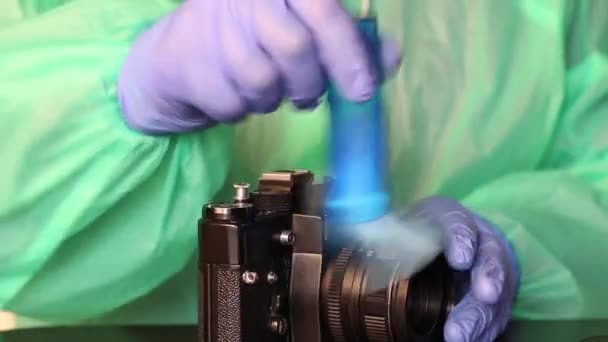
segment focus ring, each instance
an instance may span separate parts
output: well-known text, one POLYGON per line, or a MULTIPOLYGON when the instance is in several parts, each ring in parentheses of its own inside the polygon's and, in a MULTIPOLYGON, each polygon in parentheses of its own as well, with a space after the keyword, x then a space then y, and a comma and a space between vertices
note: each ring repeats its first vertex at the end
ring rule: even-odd
POLYGON ((342 284, 346 268, 353 254, 353 250, 348 248, 343 248, 335 260, 333 264, 328 270, 329 283, 327 289, 327 302, 326 304, 328 328, 330 334, 335 342, 346 342, 342 324, 341 300, 342 284))
POLYGON ((381 316, 372 316, 366 315, 364 319, 367 336, 370 342, 389 342, 389 337, 387 334, 387 329, 386 318, 381 316))

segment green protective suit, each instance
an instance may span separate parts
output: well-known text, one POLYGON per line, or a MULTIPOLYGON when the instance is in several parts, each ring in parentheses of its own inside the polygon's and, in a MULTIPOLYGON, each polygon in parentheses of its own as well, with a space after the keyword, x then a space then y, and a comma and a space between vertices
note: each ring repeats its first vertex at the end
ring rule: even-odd
MULTIPOLYGON (((321 177, 325 172, 328 112, 324 103, 312 113, 297 113, 287 104, 273 115, 254 117, 236 126, 220 126, 201 133, 161 138, 147 137, 131 131, 122 123, 116 96, 116 81, 121 63, 136 35, 179 4, 168 0, 3 0, 0 5, 0 157, 0 308, 37 321, 56 323, 74 322, 175 323, 196 321, 196 223, 204 203, 230 194, 232 181, 254 182, 263 171, 287 168, 309 168, 321 177)), ((608 1, 551 0, 490 1, 377 0, 376 8, 383 30, 398 38, 404 51, 404 67, 384 86, 389 128, 392 198, 399 207, 433 194, 452 196, 495 223, 512 242, 522 269, 521 287, 514 310, 515 319, 564 319, 608 317, 605 264, 608 259, 608 1)))

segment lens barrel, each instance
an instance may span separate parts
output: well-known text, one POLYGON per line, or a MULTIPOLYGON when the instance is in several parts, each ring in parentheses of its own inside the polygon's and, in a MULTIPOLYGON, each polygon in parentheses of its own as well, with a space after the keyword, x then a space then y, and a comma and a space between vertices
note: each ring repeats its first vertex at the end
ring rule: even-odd
POLYGON ((454 274, 442 256, 437 257, 428 267, 412 276, 405 273, 404 265, 396 258, 379 257, 375 251, 359 246, 343 248, 328 264, 323 279, 321 295, 323 312, 329 336, 336 342, 375 342, 434 341, 442 337, 444 321, 457 299, 457 291, 454 285, 454 274))

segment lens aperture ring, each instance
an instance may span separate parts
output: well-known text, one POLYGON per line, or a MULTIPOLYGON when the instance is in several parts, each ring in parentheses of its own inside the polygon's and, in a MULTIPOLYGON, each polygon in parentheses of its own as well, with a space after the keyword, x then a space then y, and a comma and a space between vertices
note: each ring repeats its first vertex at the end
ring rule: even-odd
POLYGON ((380 260, 370 255, 366 261, 366 270, 364 278, 364 291, 360 294, 362 303, 361 312, 362 320, 365 327, 365 333, 369 342, 389 342, 393 340, 389 325, 390 290, 393 275, 398 264, 395 260, 380 260))

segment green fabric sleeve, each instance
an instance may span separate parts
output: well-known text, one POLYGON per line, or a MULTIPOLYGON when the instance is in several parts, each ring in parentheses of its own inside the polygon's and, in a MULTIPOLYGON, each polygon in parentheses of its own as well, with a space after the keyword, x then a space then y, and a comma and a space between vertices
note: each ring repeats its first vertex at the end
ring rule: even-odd
POLYGON ((89 1, 85 0, 49 1, 56 6, 44 6, 44 2, 8 0, 0 4, 0 12, 8 15, 0 22, 0 63, 3 71, 0 86, 0 127, 2 164, 0 176, 0 309, 51 322, 75 321, 103 314, 148 293, 184 267, 193 254, 196 240, 196 224, 202 204, 210 201, 221 186, 227 172, 232 129, 222 126, 197 134, 162 138, 146 137, 128 130, 122 122, 116 99, 116 80, 122 60, 135 36, 174 6, 170 1, 120 0, 89 1))
POLYGON ((608 258, 608 115, 608 25, 605 19, 608 3, 601 1, 580 1, 573 8, 567 40, 565 87, 565 96, 559 122, 554 133, 554 140, 537 171, 510 175, 486 185, 468 196, 465 202, 505 231, 513 245, 522 269, 522 285, 514 311, 514 317, 527 319, 560 318, 605 318, 608 299, 605 286, 608 282, 608 275, 605 271, 605 263, 608 258))

